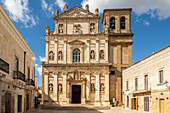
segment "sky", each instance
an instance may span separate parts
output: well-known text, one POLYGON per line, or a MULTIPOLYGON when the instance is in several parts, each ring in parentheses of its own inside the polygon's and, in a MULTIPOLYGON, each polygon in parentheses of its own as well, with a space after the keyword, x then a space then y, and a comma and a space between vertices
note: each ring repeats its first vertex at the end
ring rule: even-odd
POLYGON ((169 45, 170 45, 170 0, 113 0, 1 0, 0 2, 24 38, 25 40, 36 55, 33 59, 35 62, 35 68, 36 70, 35 75, 38 76, 38 86, 42 86, 42 72, 41 61, 45 61, 45 36, 44 38, 45 30, 45 26, 48 25, 53 32, 54 30, 54 23, 53 18, 55 15, 55 10, 58 9, 60 14, 63 13, 64 5, 67 4, 69 9, 73 8, 74 6, 78 6, 84 8, 86 4, 89 4, 90 11, 94 13, 96 8, 98 8, 100 13, 101 18, 100 21, 99 28, 102 32, 102 24, 101 22, 103 13, 103 9, 126 8, 131 8, 133 9, 131 17, 131 29, 134 34, 133 39, 133 63, 134 63, 169 45))

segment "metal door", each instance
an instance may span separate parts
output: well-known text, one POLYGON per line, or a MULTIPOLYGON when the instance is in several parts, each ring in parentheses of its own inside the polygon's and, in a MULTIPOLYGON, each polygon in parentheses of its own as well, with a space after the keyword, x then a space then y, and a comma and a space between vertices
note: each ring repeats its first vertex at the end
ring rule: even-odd
POLYGON ((11 113, 11 94, 10 93, 6 93, 5 96, 5 113, 11 113))

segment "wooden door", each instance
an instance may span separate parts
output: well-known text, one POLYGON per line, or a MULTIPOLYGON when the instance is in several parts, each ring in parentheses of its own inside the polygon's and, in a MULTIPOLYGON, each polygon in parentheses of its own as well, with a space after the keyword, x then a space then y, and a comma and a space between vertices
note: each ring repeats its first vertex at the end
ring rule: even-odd
POLYGON ((18 112, 22 112, 22 95, 18 95, 18 112))
POLYGON ((133 97, 131 100, 131 109, 133 109, 133 97))
POLYGON ((27 94, 27 109, 25 110, 29 110, 29 94, 27 94))
POLYGON ((81 85, 73 85, 72 88, 72 103, 81 103, 81 85))
POLYGON ((144 97, 144 111, 149 111, 149 97, 144 97))
POLYGON ((164 99, 160 99, 160 104, 159 109, 160 107, 160 113, 165 113, 165 103, 164 99))
POLYGON ((10 93, 6 93, 5 96, 5 113, 11 113, 11 94, 10 93))
POLYGON ((136 98, 136 110, 138 110, 138 98, 136 98))
POLYGON ((127 94, 127 108, 129 108, 129 96, 127 94))

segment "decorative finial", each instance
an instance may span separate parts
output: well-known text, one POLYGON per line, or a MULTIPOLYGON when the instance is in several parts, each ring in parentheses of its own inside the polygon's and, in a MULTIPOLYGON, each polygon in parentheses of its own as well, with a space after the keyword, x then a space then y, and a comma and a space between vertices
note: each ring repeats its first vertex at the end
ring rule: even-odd
POLYGON ((48 25, 45 27, 46 31, 46 35, 49 35, 50 33, 50 29, 48 25))
POLYGON ((65 4, 64 9, 65 13, 66 12, 68 11, 68 7, 67 4, 65 4))
POLYGON ((99 9, 97 8, 95 11, 95 12, 98 17, 99 13, 98 15, 99 12, 99 9))
POLYGON ((90 5, 86 4, 85 9, 87 11, 89 11, 89 6, 90 5))
POLYGON ((59 14, 59 10, 56 10, 55 12, 55 16, 58 16, 59 14))

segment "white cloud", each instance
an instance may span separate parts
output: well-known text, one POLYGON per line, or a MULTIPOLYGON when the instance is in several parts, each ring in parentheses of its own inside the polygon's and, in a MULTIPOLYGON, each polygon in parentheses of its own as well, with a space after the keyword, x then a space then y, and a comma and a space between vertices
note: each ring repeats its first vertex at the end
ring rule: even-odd
POLYGON ((34 19, 33 15, 30 14, 30 10, 28 6, 28 2, 29 4, 28 0, 2 0, 2 4, 3 3, 5 8, 9 13, 9 15, 13 21, 17 22, 21 22, 25 24, 24 25, 26 28, 35 26, 37 24, 35 18, 34 19))
POLYGON ((35 64, 35 67, 36 71, 40 74, 38 75, 42 75, 42 66, 40 66, 37 64, 35 64))
POLYGON ((39 56, 39 58, 41 62, 45 61, 45 57, 39 56))
POLYGON ((41 5, 42 9, 46 14, 46 15, 50 17, 50 16, 54 14, 53 5, 54 4, 50 4, 50 5, 45 1, 47 0, 41 0, 41 5))
POLYGON ((64 5, 67 3, 62 0, 56 0, 55 2, 56 5, 58 5, 58 8, 59 6, 62 12, 64 8, 64 5))
POLYGON ((148 21, 144 20, 143 23, 147 26, 151 25, 150 24, 148 21))
POLYGON ((32 57, 32 58, 35 63, 36 58, 37 57, 32 57))
POLYGON ((170 7, 170 0, 161 0, 163 1, 157 0, 84 0, 82 1, 82 5, 84 8, 86 4, 89 4, 89 7, 92 12, 94 12, 96 8, 99 8, 99 10, 102 14, 103 9, 110 8, 133 8, 133 11, 139 16, 143 14, 150 14, 152 18, 153 17, 158 17, 158 19, 166 19, 170 17, 170 11, 169 13, 170 7))

